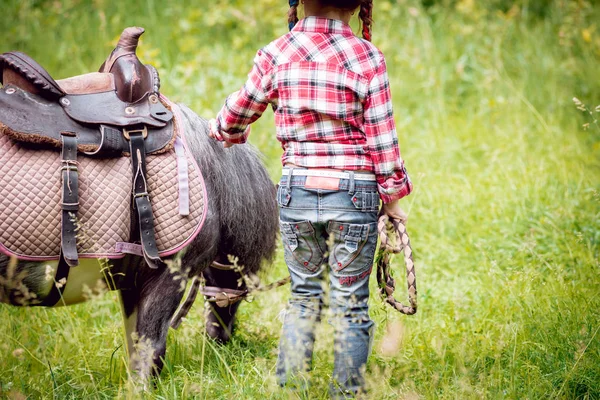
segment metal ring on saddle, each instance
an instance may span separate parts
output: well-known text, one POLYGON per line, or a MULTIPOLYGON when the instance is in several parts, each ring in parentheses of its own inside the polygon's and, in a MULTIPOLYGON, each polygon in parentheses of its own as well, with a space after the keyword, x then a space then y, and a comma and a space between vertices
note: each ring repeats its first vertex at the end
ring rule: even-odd
POLYGON ((131 134, 140 133, 141 133, 144 140, 148 137, 148 131, 146 126, 142 126, 144 127, 140 129, 123 129, 123 135, 126 140, 130 140, 130 138, 131 134))

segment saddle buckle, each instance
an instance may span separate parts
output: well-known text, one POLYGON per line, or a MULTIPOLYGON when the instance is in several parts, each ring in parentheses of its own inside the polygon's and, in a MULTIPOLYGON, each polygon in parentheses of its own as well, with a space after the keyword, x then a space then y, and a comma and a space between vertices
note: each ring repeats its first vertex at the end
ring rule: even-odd
POLYGON ((138 129, 123 129, 123 134, 126 140, 130 141, 130 135, 133 134, 138 133, 142 133, 143 139, 146 139, 148 135, 148 131, 146 126, 142 127, 144 128, 138 129))

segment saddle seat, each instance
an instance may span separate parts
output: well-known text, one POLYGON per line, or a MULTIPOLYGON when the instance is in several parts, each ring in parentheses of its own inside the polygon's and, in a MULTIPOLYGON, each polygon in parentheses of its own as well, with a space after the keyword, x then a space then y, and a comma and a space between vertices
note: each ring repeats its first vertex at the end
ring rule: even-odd
POLYGON ((65 93, 71 95, 94 94, 109 91, 116 91, 114 76, 113 74, 107 73, 94 72, 91 73, 80 75, 56 81, 56 82, 65 93))
MULTIPOLYGON (((73 95, 92 94, 116 90, 114 76, 113 74, 107 73, 94 72, 54 81, 65 95, 73 95)), ((16 86, 25 91, 32 94, 41 95, 42 90, 37 88, 34 84, 24 77, 22 73, 16 71, 10 68, 6 68, 0 76, 5 85, 11 85, 16 86)), ((2 56, 0 56, 0 64, 2 61, 2 56)))
POLYGON ((112 86, 105 88, 116 91, 118 98, 127 103, 135 103, 142 99, 148 92, 158 92, 160 88, 159 74, 153 66, 142 64, 136 54, 139 38, 144 32, 144 28, 136 27, 131 27, 124 30, 116 47, 102 65, 99 72, 111 75, 111 79, 107 75, 86 74, 56 82, 43 67, 29 56, 21 52, 10 52, 0 55, 0 82, 4 85, 13 84, 30 93, 39 95, 49 100, 56 100, 68 94, 84 94, 95 93, 104 87, 96 88, 97 83, 106 84, 108 79, 114 80, 112 86), (89 89, 72 91, 72 81, 89 89))

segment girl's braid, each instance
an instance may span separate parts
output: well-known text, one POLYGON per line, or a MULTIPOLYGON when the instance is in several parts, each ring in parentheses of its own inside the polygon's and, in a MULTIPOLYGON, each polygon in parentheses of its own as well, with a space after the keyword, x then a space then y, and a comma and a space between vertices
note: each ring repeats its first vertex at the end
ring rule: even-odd
POLYGON ((289 8, 288 15, 288 22, 289 30, 291 31, 298 21, 297 9, 299 4, 299 0, 289 0, 290 10, 289 8))
POLYGON ((360 9, 359 16, 362 22, 362 33, 365 40, 371 41, 371 34, 372 30, 371 29, 373 21, 372 16, 373 0, 363 0, 361 4, 360 9))

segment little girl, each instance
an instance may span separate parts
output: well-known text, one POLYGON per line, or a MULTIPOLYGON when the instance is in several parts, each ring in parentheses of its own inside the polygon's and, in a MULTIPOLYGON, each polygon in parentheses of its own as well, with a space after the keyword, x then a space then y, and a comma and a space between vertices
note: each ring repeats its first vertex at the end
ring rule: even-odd
POLYGON ((364 386, 364 369, 370 350, 373 333, 373 323, 368 315, 369 279, 377 242, 377 217, 381 200, 382 212, 393 218, 405 220, 406 216, 397 202, 413 190, 400 155, 393 116, 389 83, 383 54, 371 42, 372 0, 303 0, 305 18, 297 21, 298 0, 290 0, 289 20, 290 32, 258 51, 247 81, 243 88, 229 96, 215 120, 211 121, 211 136, 228 146, 245 142, 250 131, 249 125, 259 118, 270 103, 275 114, 277 137, 283 148, 283 168, 277 196, 280 209, 280 225, 286 263, 292 279, 291 294, 280 343, 276 372, 280 385, 302 384, 302 373, 310 369, 315 337, 314 333, 327 292, 334 328, 334 365, 332 391, 334 396, 356 395, 364 386), (355 36, 348 24, 352 16, 359 9, 363 39, 355 36))

